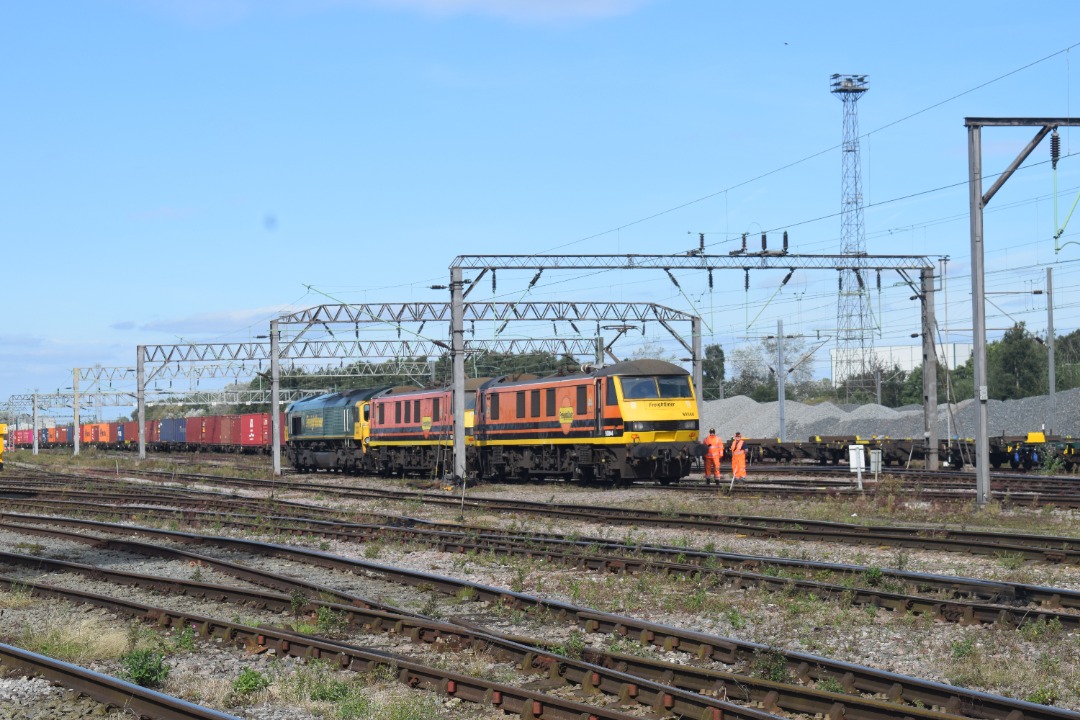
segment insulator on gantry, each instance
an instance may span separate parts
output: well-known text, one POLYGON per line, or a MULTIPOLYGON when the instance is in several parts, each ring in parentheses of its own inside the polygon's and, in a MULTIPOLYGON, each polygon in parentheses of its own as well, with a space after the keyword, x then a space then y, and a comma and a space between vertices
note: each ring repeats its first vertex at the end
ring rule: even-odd
POLYGON ((1060 158, 1060 137, 1056 127, 1053 131, 1051 138, 1051 152, 1052 168, 1055 169, 1060 158))
POLYGON ((748 291, 749 287, 749 269, 744 269, 745 276, 744 281, 744 290, 748 291))

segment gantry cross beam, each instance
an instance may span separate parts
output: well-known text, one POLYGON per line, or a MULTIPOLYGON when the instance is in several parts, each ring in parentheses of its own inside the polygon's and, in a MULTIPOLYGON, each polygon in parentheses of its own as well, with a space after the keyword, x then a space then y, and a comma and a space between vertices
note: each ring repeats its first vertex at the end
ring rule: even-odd
MULTIPOLYGON (((269 342, 197 343, 138 346, 136 367, 139 429, 139 457, 145 457, 145 384, 164 368, 187 363, 226 363, 233 367, 237 363, 270 361, 271 394, 272 450, 274 473, 280 474, 280 360, 355 359, 391 358, 398 361, 442 354, 449 351, 449 345, 442 341, 423 338, 408 340, 344 340, 308 339, 303 336, 312 327, 328 329, 330 325, 390 324, 396 327, 408 322, 425 323, 449 316, 449 303, 387 303, 375 305, 324 305, 285 315, 271 322, 269 342), (280 348, 279 324, 303 324, 303 328, 280 348), (157 363, 158 367, 146 375, 145 363, 157 363)), ((488 340, 469 340, 465 352, 546 353, 598 356, 598 338, 516 338, 488 340)), ((598 314, 594 309, 576 310, 551 302, 542 312, 529 308, 530 302, 493 309, 476 307, 475 319, 528 320, 532 319, 571 320, 598 314)), ((649 319, 664 321, 678 311, 654 311, 649 316, 644 303, 638 311, 649 319)))
MULTIPOLYGON (((388 324, 399 330, 406 323, 419 323, 418 336, 427 322, 442 323, 454 317, 453 303, 423 303, 344 304, 322 305, 283 315, 270 323, 270 350, 272 393, 276 396, 280 375, 279 359, 293 356, 294 348, 302 348, 308 341, 303 336, 312 328, 321 327, 328 330, 330 325, 388 324), (286 344, 283 352, 279 351, 280 325, 304 325, 286 344)), ((566 302, 478 302, 466 304, 460 302, 461 320, 499 322, 535 321, 598 322, 656 321, 666 328, 688 349, 692 349, 672 328, 670 323, 679 320, 700 323, 698 319, 684 312, 649 303, 566 302)), ((457 337, 462 389, 456 396, 463 397, 464 355, 473 350, 496 348, 499 352, 546 352, 575 355, 592 354, 600 361, 605 350, 601 338, 587 339, 580 338, 464 340, 463 333, 457 337), (587 350, 578 343, 588 342, 593 346, 587 350)), ((275 400, 271 406, 273 470, 280 475, 280 433, 279 424, 280 404, 275 400)), ((426 339, 444 351, 451 349, 444 342, 426 339)), ((463 446, 457 457, 463 457, 463 446)), ((457 436, 463 438, 463 429, 457 436)))
MULTIPOLYGON (((451 337, 454 397, 454 474, 463 478, 466 471, 464 438, 464 323, 466 316, 465 297, 486 273, 501 270, 537 270, 531 286, 545 270, 571 269, 578 270, 705 270, 789 270, 800 269, 854 271, 896 270, 911 287, 922 302, 924 411, 924 437, 928 447, 937 447, 936 410, 936 353, 933 342, 934 315, 933 280, 934 264, 927 256, 848 254, 811 255, 791 254, 785 250, 768 250, 763 234, 761 252, 738 250, 725 255, 708 255, 702 248, 680 254, 524 255, 460 255, 450 264, 451 320, 451 337), (478 276, 465 282, 464 270, 481 270, 478 276), (918 287, 907 274, 918 270, 922 278, 918 287)), ((700 319, 694 316, 692 345, 683 344, 690 352, 695 386, 701 387, 700 319)), ((932 468, 938 467, 936 454, 928 454, 932 468)))
MULTIPOLYGON (((9 396, 8 407, 30 408, 32 413, 31 423, 33 428, 32 455, 38 455, 38 409, 72 408, 73 412, 75 429, 73 441, 74 454, 78 455, 79 435, 78 410, 81 402, 94 399, 98 405, 109 406, 122 406, 131 404, 132 394, 112 391, 99 391, 79 392, 77 387, 70 393, 35 393, 9 396)), ((79 371, 75 370, 76 378, 79 371)))

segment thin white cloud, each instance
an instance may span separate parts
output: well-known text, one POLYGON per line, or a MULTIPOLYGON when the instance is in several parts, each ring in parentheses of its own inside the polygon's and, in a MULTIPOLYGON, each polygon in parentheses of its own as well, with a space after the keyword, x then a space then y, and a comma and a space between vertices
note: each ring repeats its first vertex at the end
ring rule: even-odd
POLYGON ((628 14, 644 4, 647 0, 338 0, 341 4, 364 5, 377 5, 389 8, 417 11, 427 15, 442 16, 474 15, 491 17, 518 22, 550 22, 603 19, 628 14))
MULTIPOLYGON (((230 334, 234 339, 239 335, 243 335, 247 329, 253 329, 264 335, 269 331, 269 320, 287 310, 279 306, 262 308, 246 309, 207 313, 201 313, 183 317, 153 320, 137 326, 139 331, 168 333, 178 335, 190 335, 204 338, 208 335, 230 334)), ((113 325, 118 330, 120 325, 127 326, 125 321, 113 325)))
POLYGON ((370 8, 419 14, 431 17, 473 16, 494 18, 516 23, 551 23, 599 20, 628 14, 652 0, 131 0, 136 3, 187 24, 202 26, 217 26, 234 24, 257 14, 302 15, 344 8, 370 8))

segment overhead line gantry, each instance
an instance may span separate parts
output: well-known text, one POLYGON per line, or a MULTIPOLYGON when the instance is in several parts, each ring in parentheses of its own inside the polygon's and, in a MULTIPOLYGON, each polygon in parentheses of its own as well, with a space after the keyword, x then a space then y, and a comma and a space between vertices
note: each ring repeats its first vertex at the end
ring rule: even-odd
MULTIPOLYGON (((924 439, 928 447, 937 448, 936 352, 934 348, 934 264, 928 257, 904 255, 835 254, 813 255, 789 254, 785 249, 769 250, 763 233, 761 251, 737 250, 725 255, 706 255, 703 242, 699 249, 679 254, 519 255, 460 255, 450 264, 451 322, 451 350, 454 398, 454 474, 464 479, 466 471, 464 439, 464 324, 466 317, 465 298, 485 274, 499 270, 535 270, 540 273, 546 270, 568 269, 581 270, 711 270, 787 270, 802 269, 864 272, 869 271, 895 270, 914 291, 922 305, 924 424, 924 439), (479 275, 465 282, 464 270, 480 270, 479 275), (909 272, 919 272, 920 282, 916 284, 909 272)), ((663 322, 689 352, 694 383, 699 389, 702 384, 700 318, 693 316, 692 344, 688 345, 663 322)), ((937 468, 937 455, 928 452, 929 464, 937 468)))

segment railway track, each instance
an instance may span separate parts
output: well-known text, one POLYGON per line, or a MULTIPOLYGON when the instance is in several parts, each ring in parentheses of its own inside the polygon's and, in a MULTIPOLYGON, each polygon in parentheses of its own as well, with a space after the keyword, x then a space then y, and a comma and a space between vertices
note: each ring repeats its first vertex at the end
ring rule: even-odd
MULTIPOLYGON (((821 598, 964 623, 992 623, 1055 622, 1068 629, 1080 628, 1080 592, 1013 583, 829 563, 689 550, 682 548, 620 544, 597 538, 568 539, 564 536, 531 534, 525 536, 466 526, 432 525, 400 518, 385 518, 385 524, 348 523, 280 516, 132 507, 139 518, 174 524, 178 519, 194 527, 232 528, 254 533, 284 536, 299 535, 359 543, 380 540, 421 544, 451 553, 487 552, 495 555, 538 558, 547 562, 597 571, 707 576, 735 588, 760 587, 779 593, 804 592, 821 598), (822 572, 835 578, 831 581, 822 580, 822 572)), ((70 510, 82 515, 115 516, 116 507, 66 503, 44 507, 53 510, 70 510)))
MULTIPOLYGON (((631 525, 733 533, 757 537, 889 546, 994 555, 1010 554, 1030 560, 1073 564, 1080 563, 1080 539, 1075 538, 1013 533, 956 530, 943 528, 852 524, 794 519, 653 511, 586 505, 569 505, 474 497, 464 498, 444 492, 404 491, 381 488, 364 488, 292 481, 287 484, 249 478, 216 478, 219 482, 238 487, 275 488, 320 493, 355 499, 387 499, 410 503, 434 504, 482 511, 554 517, 617 525, 631 525)), ((140 490, 139 500, 144 503, 153 501, 165 503, 175 501, 175 492, 158 498, 140 490)), ((223 496, 231 504, 246 502, 218 493, 205 493, 207 503, 220 502, 223 496)), ((6 485, 7 494, 36 492, 34 487, 6 485)), ((209 478, 201 475, 190 479, 202 482, 209 478)), ((87 475, 72 475, 68 477, 86 479, 87 475)), ((310 505, 296 504, 292 506, 310 509, 310 505)), ((257 502, 249 501, 248 507, 257 507, 257 502)), ((94 490, 93 495, 100 496, 101 491, 94 490)))
MULTIPOLYGON (((978 718, 1080 718, 1071 711, 993 696, 801 653, 780 651, 760 645, 652 623, 466 581, 333 556, 325 553, 250 541, 116 525, 42 518, 40 524, 73 525, 111 534, 144 535, 159 544, 163 541, 263 556, 282 557, 343 572, 376 575, 398 583, 461 597, 465 588, 474 602, 565 620, 588 632, 636 638, 639 642, 726 664, 749 664, 763 652, 783 659, 790 677, 803 683, 757 683, 752 690, 737 690, 743 679, 708 676, 711 683, 702 689, 700 669, 681 671, 677 682, 670 667, 646 663, 630 672, 629 659, 593 654, 595 669, 583 668, 579 687, 585 694, 601 691, 641 705, 644 697, 653 709, 700 718, 702 708, 713 708, 730 717, 762 717, 764 712, 741 706, 730 707, 707 692, 688 697, 669 689, 648 700, 647 665, 670 685, 684 683, 699 691, 740 693, 778 710, 795 711, 801 706, 819 711, 828 703, 832 717, 942 717, 941 713, 978 718), (821 692, 805 683, 838 687, 844 692, 821 692), (615 663, 614 676, 606 664, 615 663)), ((195 624, 204 635, 231 639, 243 638, 284 653, 301 653, 356 663, 389 662, 383 655, 374 660, 342 645, 275 629, 245 628, 207 618, 193 618, 188 614, 180 618, 165 614, 163 625, 195 624)), ((572 678, 570 658, 554 658, 542 644, 536 644, 524 652, 534 653, 529 666, 547 673, 547 680, 566 686, 572 678)), ((447 691, 447 673, 439 674, 441 686, 422 669, 394 660, 403 681, 447 691)), ((143 543, 87 536, 83 541, 105 547, 152 553, 176 552, 143 543)), ((421 642, 435 642, 435 630, 419 624, 399 625, 421 642)), ((221 560, 204 553, 191 556, 220 569, 221 560)), ((468 626, 455 623, 448 632, 460 638, 468 626)), ((38 526, 33 532, 56 532, 38 526)), ((624 717, 598 714, 588 710, 594 717, 624 717)), ((244 568, 245 577, 251 580, 250 568, 244 568)), ((161 578, 148 578, 147 583, 161 582, 161 578)), ((563 717, 553 713, 534 717, 563 717)), ((362 598, 351 598, 352 602, 366 603, 362 598)), ((349 608, 348 612, 371 612, 349 608)))
MULTIPOLYGON (((921 709, 833 692, 816 692, 796 684, 765 680, 747 675, 593 649, 581 649, 579 658, 565 656, 565 649, 539 639, 497 633, 462 621, 443 623, 366 599, 344 596, 349 605, 313 600, 303 609, 322 608, 339 614, 350 627, 369 633, 394 633, 421 644, 480 649, 513 662, 525 672, 544 677, 549 682, 618 697, 634 696, 638 703, 674 711, 676 704, 695 709, 695 716, 710 716, 715 707, 729 717, 763 717, 751 709, 755 704, 770 710, 818 714, 836 713, 842 707, 847 717, 946 718, 950 715, 931 709, 921 709), (689 693, 678 698, 670 693, 671 686, 689 693), (737 704, 750 705, 749 713, 737 704), (732 702, 717 702, 722 697, 732 702)), ((284 611, 294 606, 294 595, 240 590, 232 587, 142 575, 7 553, 3 562, 104 577, 126 586, 135 585, 163 593, 220 597, 239 604, 261 606, 284 611)), ((85 603, 92 602, 113 610, 126 610, 96 597, 65 593, 46 585, 41 590, 85 603)), ((203 564, 224 567, 214 559, 193 553, 182 554, 203 564)), ((155 622, 176 625, 177 619, 158 611, 155 622)), ((260 581, 268 585, 280 585, 283 579, 266 574, 260 581)), ((241 569, 240 574, 249 579, 254 578, 251 569, 241 569)), ((320 594, 341 595, 328 588, 320 588, 320 594)), ((187 616, 180 623, 192 622, 187 616)), ((0 583, 11 581, 0 577, 0 583)))
MULTIPOLYGON (((1007 555, 1027 560, 1080 565, 1080 538, 1000 532, 954 530, 945 528, 851 524, 797 519, 621 509, 612 507, 541 503, 487 498, 471 498, 464 501, 450 494, 339 487, 325 485, 292 483, 289 489, 333 493, 342 497, 366 499, 386 499, 494 512, 554 517, 604 524, 658 527, 742 535, 754 537, 898 547, 999 556, 1007 555)), ((180 498, 175 494, 153 495, 139 492, 139 504, 200 503, 204 507, 226 501, 233 507, 260 508, 260 501, 239 499, 215 493, 206 493, 203 498, 180 498)), ((37 492, 34 487, 9 485, 5 494, 29 496, 37 492)), ((281 503, 281 507, 311 509, 310 505, 281 503)), ((86 498, 102 497, 103 490, 80 494, 86 498)), ((332 512, 309 510, 325 517, 342 517, 332 512)), ((67 490, 67 497, 80 497, 79 490, 67 490)), ((14 504, 17 498, 9 498, 8 503, 14 504)))
MULTIPOLYGON (((123 709, 135 713, 137 717, 151 718, 155 720, 240 720, 235 716, 207 708, 69 663, 64 662, 6 644, 0 644, 0 666, 26 674, 44 678, 61 686, 86 695, 109 707, 123 709)), ((0 585, 7 586, 7 581, 0 577, 0 585)))
MULTIPOLYGON (((319 537, 360 542, 391 541, 419 544, 463 555, 526 556, 545 559, 551 565, 565 564, 588 569, 623 572, 711 575, 742 588, 757 584, 786 592, 828 594, 824 586, 799 585, 795 573, 816 574, 824 570, 824 564, 780 558, 758 558, 669 547, 632 545, 628 548, 597 538, 570 538, 533 533, 526 539, 507 532, 450 523, 433 524, 413 519, 369 513, 347 515, 299 502, 277 501, 268 506, 259 499, 166 485, 138 485, 113 493, 113 483, 94 482, 89 490, 73 490, 79 479, 71 476, 57 483, 39 483, 30 478, 3 486, 14 502, 39 503, 37 512, 81 514, 120 513, 129 518, 156 518, 159 522, 214 527, 235 522, 239 530, 304 534, 307 542, 319 537), (734 570, 725 577, 720 568, 734 570)), ((909 614, 927 614, 961 622, 1021 622, 1041 617, 1046 622, 1071 623, 1076 613, 1063 612, 1064 619, 1055 618, 1056 604, 1068 609, 1073 600, 1069 592, 1055 601, 1052 595, 1037 598, 1025 596, 1027 589, 1012 583, 990 583, 962 578, 950 578, 937 588, 925 586, 932 597, 920 599, 927 605, 889 605, 888 593, 860 595, 854 602, 881 608, 902 609, 909 614), (964 609, 966 599, 997 601, 1001 607, 985 612, 964 609)), ((751 516, 724 516, 728 520, 751 527, 757 525, 763 538, 782 537, 776 531, 830 531, 834 528, 797 521, 751 516), (769 521, 778 521, 779 527, 767 527, 769 521)), ((327 484, 278 482, 276 488, 303 489, 322 494, 369 491, 327 484)), ((460 498, 437 493, 400 493, 392 497, 411 505, 444 497, 446 507, 460 508, 460 498)), ((543 616, 555 613, 546 605, 537 610, 526 604, 480 598, 484 604, 500 604, 511 611, 543 616)), ((785 659, 785 672, 805 683, 834 687, 840 680, 833 674, 816 678, 794 674, 798 667, 785 659)), ((491 507, 466 505, 479 512, 524 512, 498 503, 491 507)), ((479 632, 483 629, 473 617, 457 617, 454 624, 479 632)), ((907 578, 886 571, 883 576, 888 581, 915 583, 920 573, 907 578)), ((549 646, 534 637, 531 645, 537 655, 550 655, 549 646)), ((1046 550, 1047 536, 1030 536, 1034 550, 1046 550)), ((1049 538, 1049 542, 1071 552, 1071 538, 1049 538)), ((633 629, 615 630, 614 637, 638 638, 638 631, 633 629)), ((672 513, 660 513, 661 520, 689 520, 694 514, 672 518, 672 513)), ((768 702, 769 691, 760 691, 752 702, 768 702)), ((462 592, 461 585, 455 590, 439 589, 446 597, 462 592)), ((619 663, 618 658, 606 656, 596 664, 619 663)), ((679 650, 692 646, 679 640, 670 647, 679 650)), ((596 522, 598 509, 591 507, 588 522, 596 522)), ((663 648, 671 642, 663 638, 652 647, 663 648)), ((437 589, 420 580, 412 586, 437 589)), ((576 619, 577 628, 585 632, 589 627, 576 619)), ((835 523, 845 530, 864 527, 835 523)), ((796 707, 786 700, 775 708, 796 707)), ((387 493, 381 491, 372 498, 385 500, 387 493)), ((867 692, 852 686, 855 697, 867 692)), ((690 690, 701 678, 687 680, 690 690)), ((848 570, 855 576, 869 568, 848 570)), ((855 593, 850 584, 845 589, 849 597, 855 593)), ((834 568, 838 578, 846 571, 834 568)), ((1013 541, 1026 536, 1012 534, 1013 541)))

